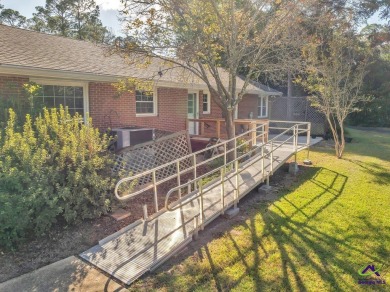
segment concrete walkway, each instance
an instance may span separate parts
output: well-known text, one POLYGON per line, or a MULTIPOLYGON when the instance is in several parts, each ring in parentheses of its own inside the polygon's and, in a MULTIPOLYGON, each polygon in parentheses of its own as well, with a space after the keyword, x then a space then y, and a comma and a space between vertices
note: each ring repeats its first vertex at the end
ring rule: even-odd
POLYGON ((0 284, 0 291, 5 292, 14 292, 35 291, 39 292, 54 291, 127 291, 125 288, 99 271, 95 268, 85 263, 81 260, 73 256, 67 258, 44 267, 29 273, 10 280, 0 284))

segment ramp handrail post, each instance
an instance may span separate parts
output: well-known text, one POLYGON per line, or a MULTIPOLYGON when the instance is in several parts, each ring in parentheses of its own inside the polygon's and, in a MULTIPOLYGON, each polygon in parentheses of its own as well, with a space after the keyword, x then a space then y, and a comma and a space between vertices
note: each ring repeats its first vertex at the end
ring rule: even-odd
POLYGON ((234 141, 234 159, 238 158, 237 157, 237 138, 235 138, 234 141))
POLYGON ((257 123, 253 122, 251 124, 251 135, 252 143, 252 147, 256 145, 256 124, 257 123))
MULTIPOLYGON (((264 142, 261 147, 261 163, 262 177, 262 181, 264 181, 264 161, 265 157, 264 156, 264 142)), ((263 138, 264 140, 264 135, 263 138)))
POLYGON ((221 168, 220 171, 220 175, 221 191, 221 203, 222 207, 221 214, 224 214, 225 204, 225 191, 224 182, 225 172, 224 168, 221 168))
POLYGON ((194 240, 197 240, 198 236, 199 222, 199 215, 200 214, 194 216, 194 240))
POLYGON ((156 176, 156 172, 157 171, 153 170, 152 175, 153 185, 154 195, 154 199, 155 209, 157 213, 159 211, 158 206, 158 200, 157 187, 156 176))
POLYGON ((181 186, 180 179, 180 163, 179 159, 176 163, 177 177, 177 183, 179 187, 178 190, 178 195, 180 199, 181 197, 181 191, 180 184, 181 186))
MULTIPOLYGON (((193 165, 194 169, 193 172, 194 180, 196 180, 197 176, 197 165, 196 156, 197 155, 193 154, 193 165)), ((194 189, 197 189, 197 186, 195 182, 194 187, 194 189)))
POLYGON ((148 217, 148 213, 147 206, 145 203, 143 206, 143 216, 145 221, 146 221, 148 217))
POLYGON ((306 143, 307 149, 307 159, 309 159, 310 151, 310 146, 311 130, 311 123, 308 123, 307 128, 307 139, 306 143))
POLYGON ((262 124, 262 143, 264 146, 265 138, 265 126, 266 125, 262 124))
POLYGON ((199 190, 200 196, 199 208, 200 222, 200 229, 203 230, 204 228, 204 213, 203 190, 203 182, 200 180, 198 183, 199 190))
POLYGON ((271 141, 270 145, 271 143, 270 158, 270 173, 273 174, 273 151, 274 153, 273 146, 273 142, 271 139, 271 141))
POLYGON ((191 191, 191 185, 190 181, 192 180, 188 179, 187 182, 187 194, 191 193, 192 189, 191 191))
POLYGON ((239 195, 239 184, 238 173, 239 175, 238 168, 238 160, 235 160, 235 173, 236 171, 235 178, 235 184, 236 188, 234 202, 234 208, 237 208, 238 199, 239 195))
POLYGON ((224 163, 225 173, 226 171, 227 157, 227 145, 228 144, 224 143, 224 163))

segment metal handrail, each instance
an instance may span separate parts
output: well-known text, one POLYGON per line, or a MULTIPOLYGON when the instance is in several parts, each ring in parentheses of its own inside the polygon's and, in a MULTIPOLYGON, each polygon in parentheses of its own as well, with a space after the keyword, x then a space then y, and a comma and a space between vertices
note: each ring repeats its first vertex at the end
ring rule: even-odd
MULTIPOLYGON (((259 126, 250 128, 252 129, 235 137, 212 146, 187 155, 152 169, 136 175, 121 179, 115 186, 115 195, 120 200, 126 200, 134 197, 150 189, 154 189, 154 203, 156 213, 164 210, 159 211, 158 202, 157 186, 171 179, 177 178, 178 182, 177 186, 169 190, 165 198, 165 210, 175 210, 170 207, 175 206, 180 203, 189 198, 189 194, 192 194, 191 201, 200 197, 203 201, 203 192, 202 179, 219 171, 221 183, 211 187, 213 188, 221 186, 221 201, 224 206, 224 184, 227 178, 226 173, 227 165, 234 165, 234 169, 228 173, 235 172, 232 177, 236 176, 236 191, 234 195, 234 204, 237 204, 239 195, 238 178, 238 174, 257 162, 261 160, 262 166, 262 176, 264 181, 264 161, 266 156, 270 156, 271 164, 270 173, 273 173, 273 155, 276 150, 286 144, 293 145, 295 153, 306 146, 308 147, 310 142, 310 132, 311 124, 307 122, 300 122, 296 123, 287 121, 280 121, 287 123, 295 123, 289 128, 284 128, 283 132, 277 135, 269 141, 265 142, 265 138, 268 134, 265 130, 270 123, 263 123, 259 126), (152 184, 144 187, 140 190, 128 194, 124 196, 119 196, 118 191, 120 185, 125 182, 138 180, 136 179, 147 176, 152 175, 153 179, 152 184), (237 148, 243 145, 253 143, 258 144, 259 138, 262 139, 261 152, 248 162, 245 163, 245 167, 239 168, 239 160, 246 156, 252 155, 252 153, 259 151, 259 148, 252 149, 241 155, 237 156, 237 148), (197 176, 197 168, 202 165, 222 157, 224 157, 224 165, 216 168, 200 176, 197 176), (208 150, 218 149, 223 146, 223 152, 213 156, 199 163, 196 160, 196 155, 203 153, 208 150), (156 172, 167 167, 176 165, 177 173, 156 181, 156 172), (179 179, 181 175, 190 171, 194 171, 194 178, 182 184, 179 179), (193 158, 193 164, 180 171, 180 162, 193 158), (172 203, 168 204, 171 194, 176 191, 179 193, 179 199, 172 203), (298 134, 307 133, 307 139, 306 143, 298 143, 298 134), (249 139, 239 146, 237 144, 237 140, 249 134, 253 134, 249 139), (276 141, 281 137, 290 131, 294 131, 292 135, 282 141, 276 141), (234 159, 227 163, 227 154, 234 151, 234 159), (187 187, 188 192, 183 198, 181 195, 181 190, 187 187), (228 149, 227 145, 234 141, 234 148, 228 149), (271 150, 265 154, 265 147, 271 145, 271 150), (195 187, 195 191, 190 190, 193 183, 195 187), (307 126, 304 129, 299 127, 303 125, 307 126), (194 197, 194 191, 199 193, 194 197)), ((146 205, 144 207, 144 218, 150 218, 147 214, 146 205)), ((204 217, 200 216, 202 223, 204 217)), ((221 211, 223 213, 225 209, 223 207, 221 211)), ((207 185, 216 181, 214 180, 207 185)))
MULTIPOLYGON (((294 138, 295 147, 297 151, 297 140, 298 134, 303 132, 310 133, 310 123, 304 122, 306 123, 299 123, 287 129, 283 132, 276 136, 272 139, 261 145, 261 151, 262 155, 257 157, 247 164, 245 168, 243 168, 239 171, 237 166, 236 169, 236 176, 244 170, 249 166, 262 159, 270 155, 285 144, 292 138, 294 138), (294 134, 290 137, 285 140, 275 147, 273 147, 273 142, 279 142, 274 140, 294 129, 294 134), (271 144, 271 151, 266 154, 265 155, 263 150, 266 145, 271 144), (308 125, 308 128, 299 133, 299 125, 305 124, 308 125)), ((180 188, 185 188, 186 186, 194 184, 198 181, 208 176, 213 173, 226 169, 226 165, 223 165, 205 174, 185 183, 175 187, 169 190, 166 196, 165 201, 165 207, 168 211, 172 211, 175 209, 170 208, 168 204, 169 199, 172 193, 176 191, 180 188)), ((229 164, 237 163, 241 159, 246 156, 255 151, 258 151, 258 149, 253 149, 229 162, 229 164)), ((191 198, 192 200, 196 199, 203 194, 199 194, 191 198)), ((177 203, 188 198, 182 198, 174 203, 177 203)), ((225 183, 226 178, 221 179, 221 183, 225 183)), ((265 134, 263 133, 260 135, 256 136, 256 139, 265 134)), ((247 132, 253 132, 253 129, 247 132)), ((262 169, 263 174, 265 169, 262 169)), ((307 142, 305 146, 308 146, 307 142)), ((218 186, 214 186, 214 188, 218 186)), ((272 166, 272 160, 271 163, 272 166)))
MULTIPOLYGON (((121 184, 129 181, 133 181, 137 179, 154 173, 157 171, 169 166, 185 160, 190 158, 194 158, 194 156, 196 160, 196 155, 210 149, 217 148, 224 146, 231 142, 235 141, 240 138, 245 136, 249 133, 255 131, 252 129, 235 137, 231 139, 224 141, 206 149, 203 149, 192 153, 172 161, 159 166, 155 168, 136 175, 119 180, 115 187, 114 193, 116 197, 120 200, 127 200, 136 196, 140 194, 149 189, 153 188, 153 186, 149 186, 142 189, 136 192, 134 192, 125 196, 119 196, 118 189, 121 184)), ((257 131, 261 129, 262 131, 262 135, 266 135, 265 131, 265 127, 266 123, 263 123, 255 129, 257 131)), ((180 174, 175 174, 164 179, 159 181, 158 184, 169 180, 178 176, 180 174)), ((188 168, 187 167, 186 172, 187 172, 196 167, 197 166, 192 166, 188 168)), ((229 149, 226 153, 234 151, 236 149, 229 149)), ((208 160, 209 161, 215 159, 215 156, 208 160)), ((202 164, 206 163, 204 160, 202 164)))

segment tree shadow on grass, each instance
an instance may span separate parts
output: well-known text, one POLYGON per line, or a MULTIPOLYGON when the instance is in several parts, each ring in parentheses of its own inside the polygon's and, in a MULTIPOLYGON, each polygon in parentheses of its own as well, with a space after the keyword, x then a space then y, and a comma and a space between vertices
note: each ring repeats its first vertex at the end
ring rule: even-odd
MULTIPOLYGON (((309 170, 313 174, 310 181, 322 190, 315 194, 300 206, 298 206, 285 196, 278 199, 282 202, 288 202, 295 210, 288 214, 280 207, 276 204, 269 203, 277 209, 274 211, 269 207, 265 206, 258 211, 265 225, 264 229, 260 235, 257 230, 255 219, 252 215, 249 219, 249 225, 246 221, 244 225, 250 231, 253 244, 249 249, 253 251, 263 250, 262 254, 266 255, 262 259, 266 259, 267 253, 262 243, 263 240, 271 240, 275 242, 277 246, 277 251, 280 255, 281 262, 279 267, 282 271, 281 283, 276 286, 284 290, 289 291, 295 290, 304 291, 308 290, 300 273, 298 265, 302 261, 320 275, 323 281, 331 283, 334 288, 342 290, 337 281, 337 276, 332 272, 330 267, 338 266, 344 270, 347 265, 349 273, 354 273, 353 268, 346 263, 333 257, 329 257, 329 253, 332 249, 324 247, 324 243, 332 248, 339 242, 314 228, 308 226, 309 221, 315 218, 339 197, 342 193, 347 182, 347 177, 327 169, 319 168, 317 169, 313 168, 309 170), (319 208, 312 208, 311 205, 322 199, 325 194, 331 194, 331 197, 324 200, 319 208), (323 172, 327 172, 327 177, 330 173, 332 178, 328 184, 325 184, 321 178, 323 172), (320 260, 321 264, 313 260, 309 255, 314 253, 320 260), (303 222, 299 220, 294 220, 295 215, 300 215, 305 218, 303 222), (298 256, 299 261, 296 260, 298 256)), ((253 276, 253 280, 257 291, 266 289, 268 284, 272 287, 273 283, 267 281, 263 281, 258 273, 253 273, 261 263, 261 259, 257 251, 255 253, 255 260, 252 266, 245 265, 245 273, 232 286, 237 286, 249 273, 253 276)), ((229 237, 240 256, 240 260, 244 262, 244 253, 236 243, 234 238, 230 235, 229 237)))
MULTIPOLYGON (((201 232, 198 241, 191 243, 187 251, 152 274, 131 286, 136 290, 144 288, 148 290, 157 287, 173 291, 179 288, 188 291, 203 289, 222 291, 234 289, 246 289, 258 291, 270 290, 297 291, 310 291, 317 287, 308 281, 308 271, 320 282, 322 286, 332 290, 348 290, 358 274, 356 264, 348 256, 344 257, 340 250, 356 253, 379 264, 383 264, 383 257, 389 254, 385 246, 379 246, 374 252, 352 244, 354 240, 360 240, 366 236, 357 232, 343 237, 337 236, 344 232, 335 224, 328 233, 313 221, 320 220, 321 224, 334 224, 321 214, 342 195, 349 178, 330 169, 310 167, 304 173, 298 182, 282 192, 274 201, 265 201, 255 192, 240 202, 241 213, 246 215, 228 221, 220 218, 208 226, 205 231, 201 232), (302 200, 295 200, 290 194, 308 181, 312 184, 310 194, 302 194, 302 200), (228 251, 223 254, 224 246, 228 251)), ((375 230, 376 226, 368 226, 375 230)), ((385 240, 390 240, 387 234, 385 240)))

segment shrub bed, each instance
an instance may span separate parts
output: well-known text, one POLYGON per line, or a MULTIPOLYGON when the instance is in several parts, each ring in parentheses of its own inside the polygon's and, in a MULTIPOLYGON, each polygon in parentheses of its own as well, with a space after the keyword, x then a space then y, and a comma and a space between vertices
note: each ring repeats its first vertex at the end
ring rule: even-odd
POLYGON ((112 157, 106 150, 110 139, 105 135, 101 135, 97 129, 93 128, 90 119, 87 124, 82 123, 79 115, 71 116, 65 108, 48 110, 44 109, 43 113, 33 120, 28 114, 22 127, 17 126, 15 113, 9 109, 9 117, 6 128, 1 132, 0 139, 0 246, 11 248, 28 237, 41 235, 48 231, 59 220, 68 224, 73 224, 87 218, 95 218, 108 211, 113 181, 111 174, 112 157))

